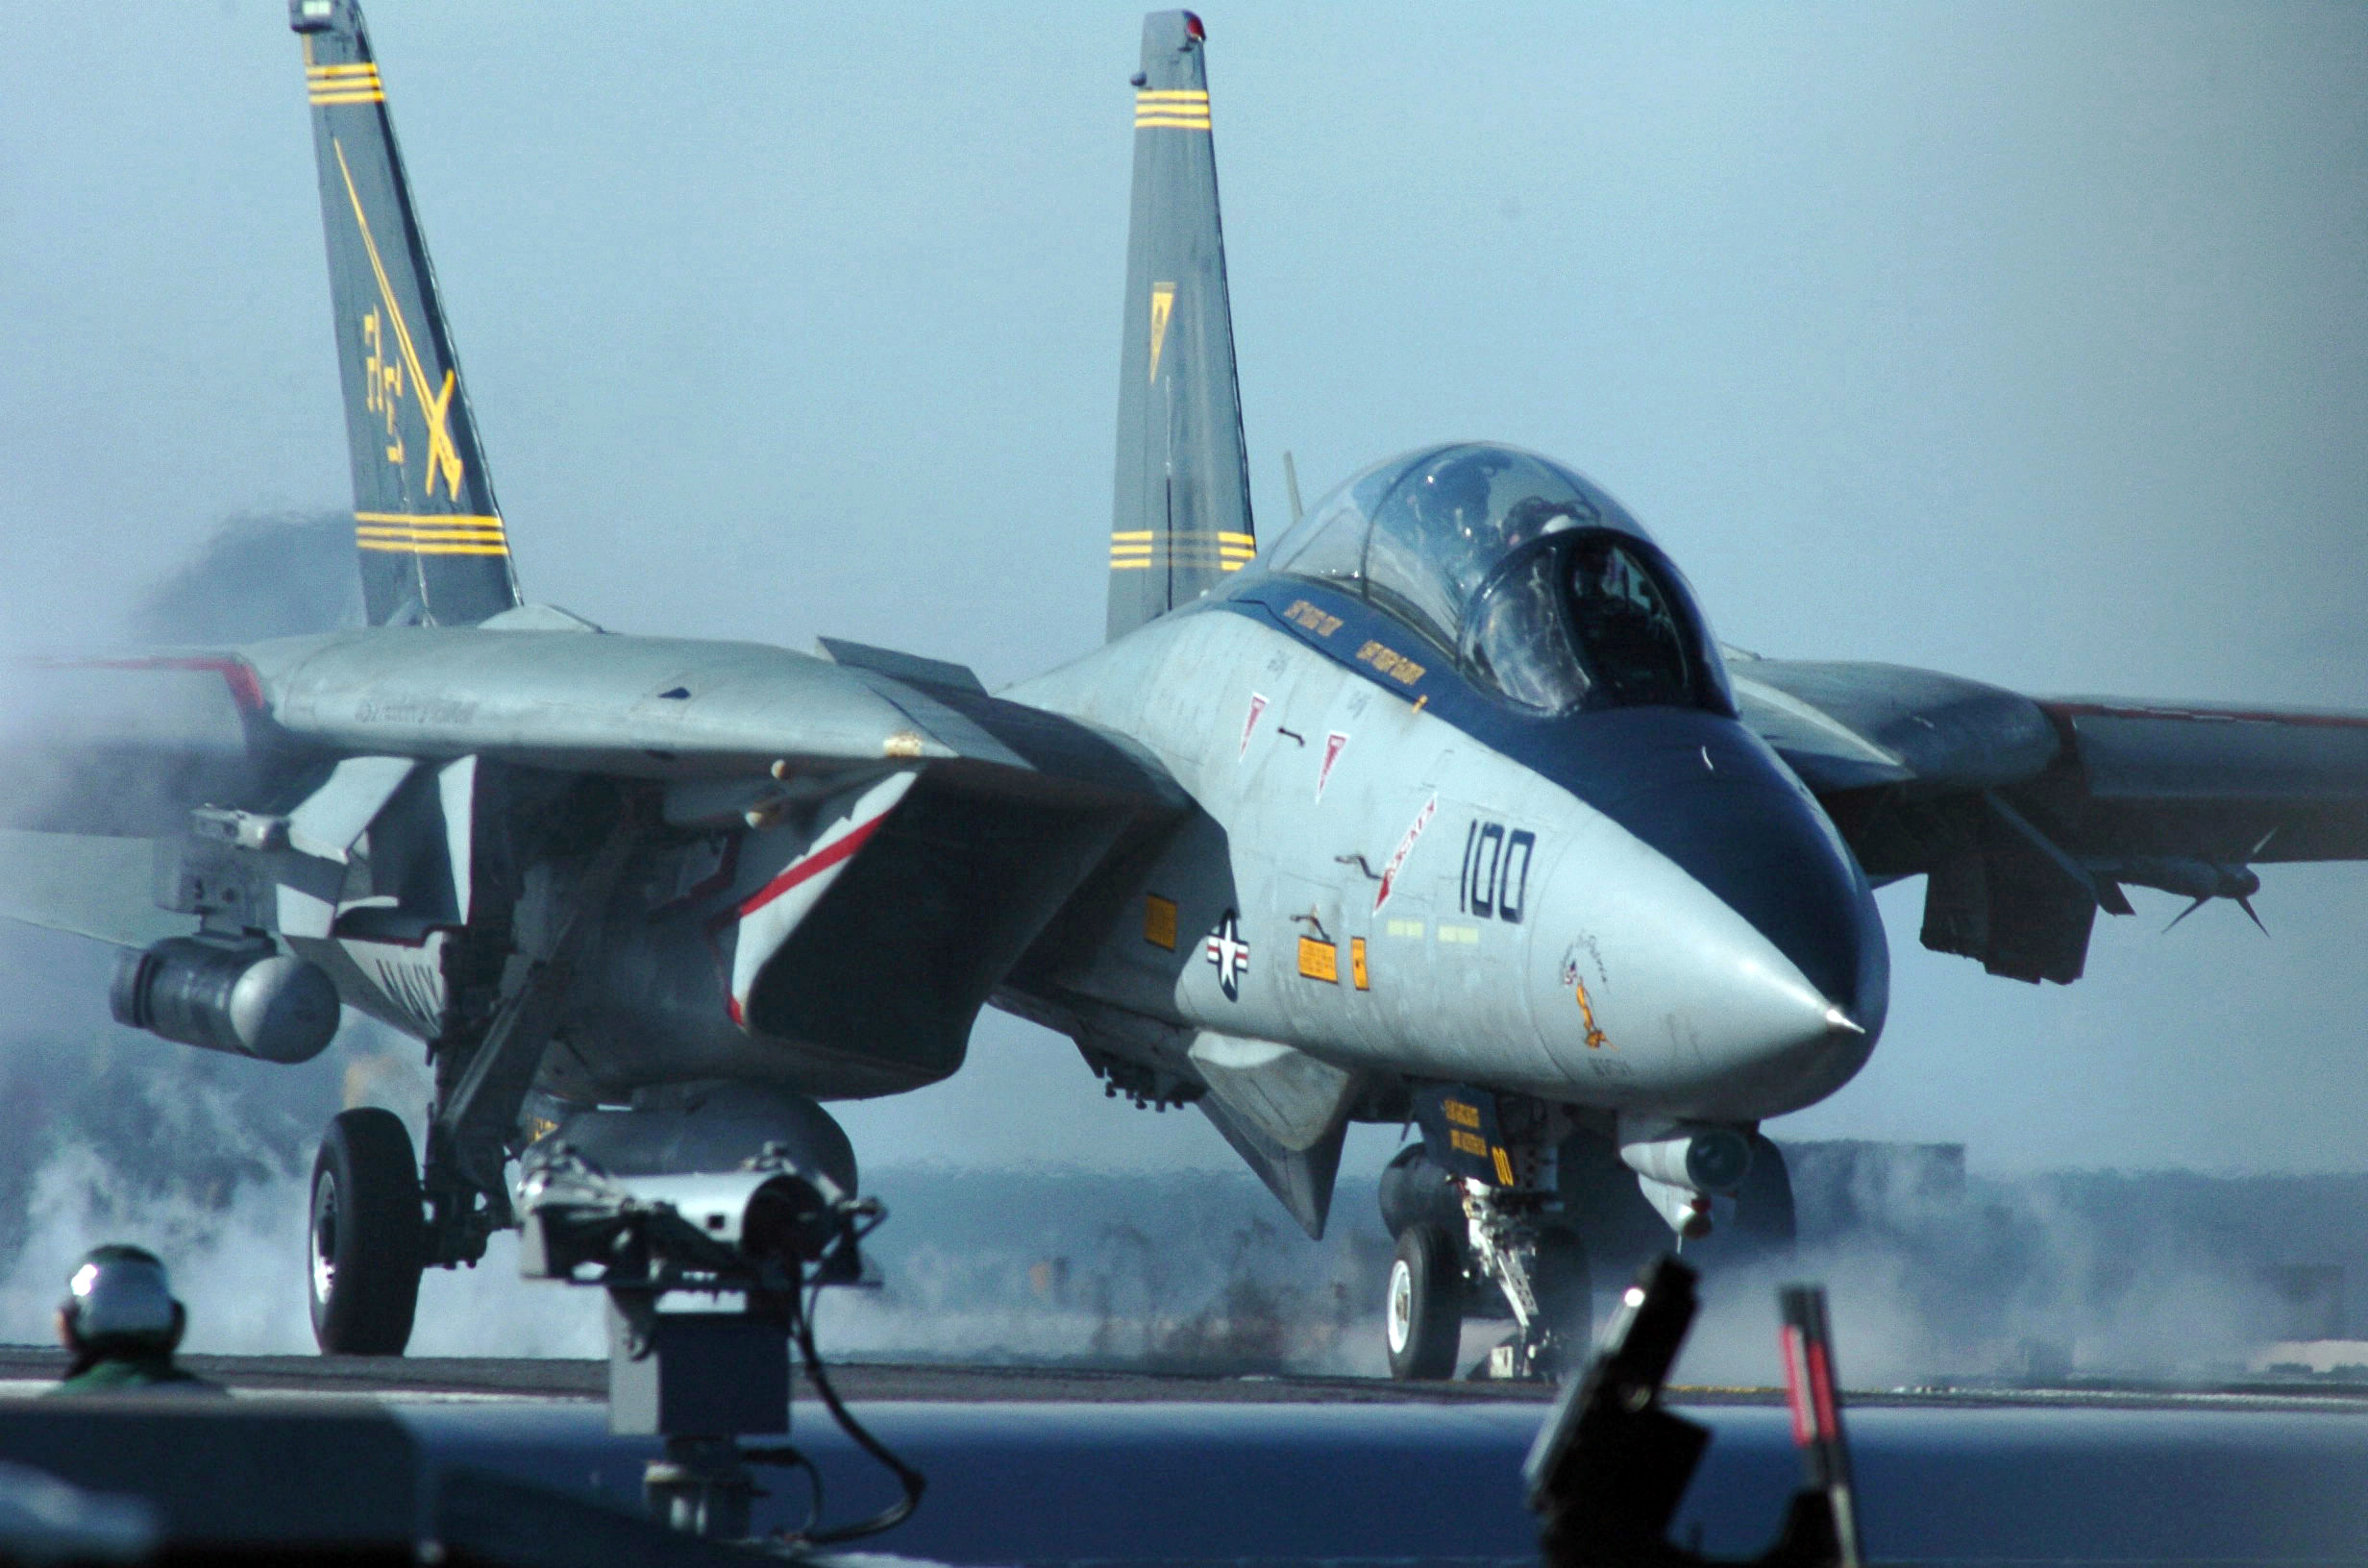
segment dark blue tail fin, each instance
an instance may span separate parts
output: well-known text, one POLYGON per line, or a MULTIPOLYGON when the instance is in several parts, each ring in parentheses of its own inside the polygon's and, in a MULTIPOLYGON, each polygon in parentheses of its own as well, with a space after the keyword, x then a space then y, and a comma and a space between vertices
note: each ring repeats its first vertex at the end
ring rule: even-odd
POLYGON ((1207 592, 1255 554, 1221 223, 1201 22, 1189 12, 1164 12, 1147 16, 1135 102, 1135 155, 1125 305, 1107 629, 1112 639, 1207 592))
POLYGON ((290 26, 301 36, 314 125, 333 306, 354 474, 356 528, 367 617, 371 624, 474 624, 520 603, 507 542, 456 360, 391 125, 382 85, 357 0, 290 0, 290 26))

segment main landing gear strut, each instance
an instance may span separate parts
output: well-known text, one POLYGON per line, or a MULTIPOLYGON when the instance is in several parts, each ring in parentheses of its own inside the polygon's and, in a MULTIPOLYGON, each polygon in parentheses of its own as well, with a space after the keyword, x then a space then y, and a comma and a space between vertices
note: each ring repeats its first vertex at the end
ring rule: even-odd
POLYGON ((346 1111, 333 1121, 316 1160, 312 1187, 309 1281, 312 1321, 320 1350, 329 1354, 401 1355, 408 1340, 424 1268, 474 1263, 484 1255, 491 1233, 517 1224, 506 1173, 506 1161, 525 1145, 520 1115, 596 923, 591 914, 604 906, 644 829, 642 816, 629 806, 572 880, 549 936, 530 950, 509 952, 487 932, 485 951, 469 955, 487 969, 492 1003, 434 1046, 435 1102, 430 1117, 424 1171, 415 1164, 408 1130, 393 1113, 369 1108, 346 1111))

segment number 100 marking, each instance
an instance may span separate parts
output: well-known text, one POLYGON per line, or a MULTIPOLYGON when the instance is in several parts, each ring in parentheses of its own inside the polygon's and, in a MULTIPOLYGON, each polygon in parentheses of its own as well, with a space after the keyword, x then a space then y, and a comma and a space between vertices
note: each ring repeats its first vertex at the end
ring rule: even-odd
POLYGON ((1528 830, 1508 830, 1502 823, 1474 821, 1468 829, 1460 890, 1461 912, 1483 918, 1493 917, 1509 923, 1521 923, 1526 908, 1526 881, 1534 852, 1535 834, 1528 830))

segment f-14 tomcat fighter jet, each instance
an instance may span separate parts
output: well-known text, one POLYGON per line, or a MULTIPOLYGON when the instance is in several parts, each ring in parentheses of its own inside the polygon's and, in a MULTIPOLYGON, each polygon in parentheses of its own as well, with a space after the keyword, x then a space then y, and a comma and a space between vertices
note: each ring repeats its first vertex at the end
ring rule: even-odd
POLYGON ((1261 552, 1249 508, 1200 22, 1181 11, 1147 18, 1136 91, 1107 646, 997 696, 959 665, 826 639, 819 650, 613 634, 524 598, 390 128, 383 85, 354 0, 293 0, 318 154, 367 625, 236 648, 160 650, 44 672, 99 777, 6 840, 6 913, 118 943, 117 1017, 179 1041, 293 1065, 321 1052, 348 1006, 425 1041, 436 1088, 424 1152, 386 1112, 350 1110, 327 1131, 310 1192, 312 1320, 326 1351, 399 1353, 423 1268, 473 1262, 514 1214, 507 1162, 561 1144, 621 1175, 728 1169, 772 1142, 854 1187, 853 1152, 820 1102, 909 1090, 956 1071, 977 1011, 989 1002, 1068 1035, 1110 1089, 1141 1105, 1196 1104, 1312 1235, 1322 1230, 1348 1122, 1419 1125, 1383 1188, 1397 1248, 1385 1309, 1390 1363, 1401 1377, 1448 1374, 1467 1313, 1510 1318, 1497 1371, 1537 1375, 1584 1335, 1593 1250, 1638 1214, 1681 1236, 1789 1234, 1789 1188, 1759 1122, 1832 1094, 1869 1058, 1887 1012, 1887 957, 1869 885, 1926 875, 1925 943, 2026 981, 2077 979, 2096 911, 2129 913, 2125 886, 2246 900, 2257 862, 2368 856, 2368 720, 2035 699, 1972 681, 1892 666, 1788 663, 1722 651, 1678 568, 1610 494, 1555 460, 1469 441, 1395 456, 1350 478, 1261 552))

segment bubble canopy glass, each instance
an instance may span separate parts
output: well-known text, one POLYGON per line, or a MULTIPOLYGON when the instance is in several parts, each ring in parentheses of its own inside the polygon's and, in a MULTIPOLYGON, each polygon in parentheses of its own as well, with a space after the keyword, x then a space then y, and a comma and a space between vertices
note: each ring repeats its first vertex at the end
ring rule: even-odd
POLYGON ((1423 450, 1373 466, 1339 486, 1279 541, 1268 563, 1270 571, 1321 580, 1364 600, 1453 655, 1466 675, 1516 704, 1539 711, 1661 704, 1733 712, 1722 668, 1684 578, 1619 504, 1576 473, 1542 457, 1502 445, 1468 443, 1423 450))

